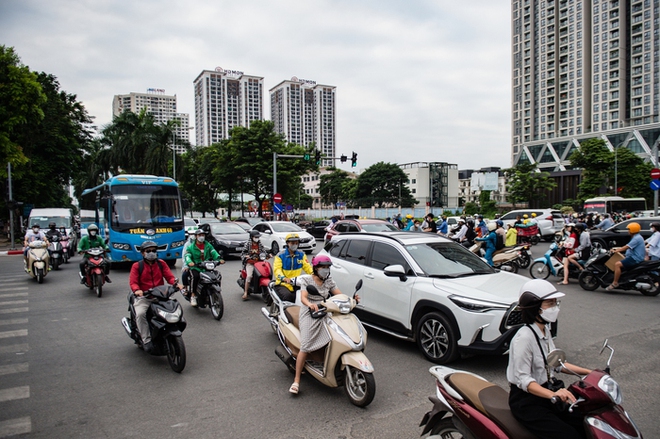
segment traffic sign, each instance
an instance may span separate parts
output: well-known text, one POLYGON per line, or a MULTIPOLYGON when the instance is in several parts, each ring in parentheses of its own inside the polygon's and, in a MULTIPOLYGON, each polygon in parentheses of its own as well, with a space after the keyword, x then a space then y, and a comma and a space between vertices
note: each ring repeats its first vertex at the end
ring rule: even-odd
POLYGON ((656 179, 655 179, 650 182, 650 188, 655 191, 659 190, 660 188, 660 180, 656 179))
POLYGON ((273 202, 276 203, 281 203, 282 199, 282 195, 279 193, 275 193, 273 196, 273 202))
POLYGON ((660 169, 656 168, 654 168, 651 170, 651 174, 650 174, 652 179, 656 180, 660 179, 660 169))
POLYGON ((282 205, 278 203, 275 203, 273 207, 273 211, 276 213, 282 213, 284 209, 282 205))

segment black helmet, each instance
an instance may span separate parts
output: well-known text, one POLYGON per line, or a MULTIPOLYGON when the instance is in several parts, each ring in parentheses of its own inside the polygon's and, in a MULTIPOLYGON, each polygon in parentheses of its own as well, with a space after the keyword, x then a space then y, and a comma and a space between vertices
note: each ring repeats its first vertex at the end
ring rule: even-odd
POLYGON ((563 297, 565 294, 556 290, 556 288, 548 281, 541 279, 533 279, 522 285, 519 294, 518 308, 522 311, 522 319, 524 323, 530 324, 535 322, 538 315, 538 311, 543 301, 563 297))
POLYGON ((652 222, 650 225, 650 227, 654 227, 656 231, 660 231, 660 223, 658 222, 652 222))
POLYGON ((261 233, 259 231, 255 230, 250 230, 249 233, 250 238, 260 237, 261 233))
POLYGON ((50 222, 49 224, 49 228, 51 229, 55 229, 56 227, 56 223, 54 222, 50 222))
POLYGON ((586 229, 586 225, 584 223, 580 222, 576 224, 575 227, 581 231, 584 231, 586 229))
POLYGON ((146 250, 148 248, 158 248, 158 244, 156 242, 152 241, 144 241, 140 247, 140 251, 142 252, 146 250))
POLYGON ((204 232, 202 233, 210 234, 211 232, 211 228, 209 224, 207 223, 203 224, 201 224, 198 229, 199 231, 200 229, 204 232))
POLYGON ((200 228, 196 229, 194 233, 196 234, 194 235, 198 235, 202 234, 205 235, 206 233, 206 232, 203 228, 203 226, 200 226, 200 228))

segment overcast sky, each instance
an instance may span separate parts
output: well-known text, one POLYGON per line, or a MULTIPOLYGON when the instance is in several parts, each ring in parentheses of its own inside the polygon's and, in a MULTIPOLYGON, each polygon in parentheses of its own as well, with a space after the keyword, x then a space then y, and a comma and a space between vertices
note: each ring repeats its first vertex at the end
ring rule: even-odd
POLYGON ((402 164, 421 161, 439 161, 457 164, 460 169, 510 165, 510 0, 241 0, 133 1, 107 0, 0 0, 0 44, 14 47, 25 66, 57 76, 64 91, 76 94, 100 127, 112 121, 112 96, 158 88, 178 98, 178 112, 188 113, 194 125, 193 81, 202 70, 220 67, 265 77, 265 118, 270 118, 269 88, 294 76, 337 87, 337 154, 358 153, 358 168, 362 169, 380 161, 402 164))

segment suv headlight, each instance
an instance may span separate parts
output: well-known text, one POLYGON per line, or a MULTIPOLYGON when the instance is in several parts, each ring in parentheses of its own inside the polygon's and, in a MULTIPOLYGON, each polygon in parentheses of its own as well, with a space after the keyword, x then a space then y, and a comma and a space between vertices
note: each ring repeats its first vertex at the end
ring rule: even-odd
POLYGON ((607 394, 615 404, 621 404, 622 400, 622 395, 618 384, 610 375, 605 375, 600 379, 597 386, 607 394))
POLYGON ((474 312, 484 312, 492 310, 501 310, 506 311, 509 307, 509 305, 470 298, 462 296, 454 295, 450 295, 448 298, 455 304, 459 307, 467 311, 474 312))
POLYGON ((182 313, 182 309, 183 308, 179 307, 173 312, 167 312, 161 309, 157 309, 157 311, 158 315, 169 323, 175 323, 179 321, 182 313))

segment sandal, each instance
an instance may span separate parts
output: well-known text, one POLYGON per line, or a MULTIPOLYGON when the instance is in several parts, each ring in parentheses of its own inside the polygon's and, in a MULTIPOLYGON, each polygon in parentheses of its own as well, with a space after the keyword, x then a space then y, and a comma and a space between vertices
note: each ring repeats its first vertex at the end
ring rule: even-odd
POLYGON ((249 299, 250 301, 249 296, 244 295, 241 297, 243 301, 248 301, 249 299))
POLYGON ((563 285, 567 285, 570 283, 568 282, 561 281, 559 282, 558 283, 558 284, 563 285))
POLYGON ((611 291, 619 287, 619 285, 612 284, 610 285, 604 289, 608 290, 606 291, 611 291))
POLYGON ((292 394, 297 395, 299 391, 299 383, 295 382, 290 386, 289 391, 292 394))

